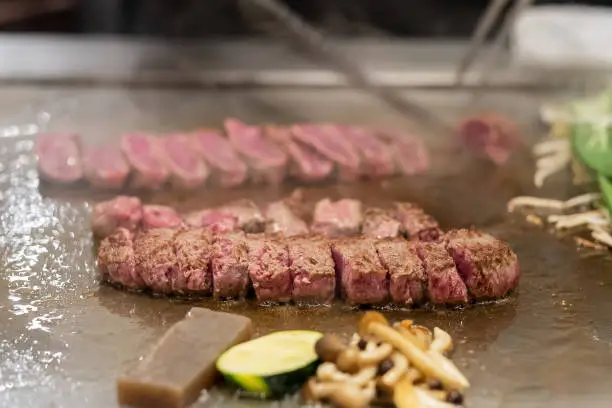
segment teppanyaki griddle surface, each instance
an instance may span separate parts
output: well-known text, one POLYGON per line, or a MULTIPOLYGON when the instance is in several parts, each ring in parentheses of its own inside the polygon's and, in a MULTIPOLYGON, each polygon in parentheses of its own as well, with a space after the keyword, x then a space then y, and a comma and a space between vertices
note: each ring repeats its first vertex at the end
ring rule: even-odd
MULTIPOLYGON (((99 283, 88 220, 90 204, 111 196, 81 188, 58 188, 41 184, 36 173, 31 138, 0 140, 0 406, 29 407, 115 407, 115 376, 142 355, 168 327, 181 318, 193 304, 251 316, 259 334, 282 329, 301 328, 335 332, 347 336, 353 333, 360 313, 340 305, 330 308, 260 307, 251 303, 192 302, 127 293, 99 283)), ((608 407, 612 391, 608 372, 612 366, 612 324, 609 314, 612 309, 612 263, 607 255, 583 258, 571 242, 559 240, 505 212, 506 201, 513 196, 533 192, 529 162, 520 158, 503 170, 475 161, 464 162, 447 149, 436 152, 434 170, 426 176, 354 184, 322 185, 305 189, 307 198, 352 196, 371 204, 383 204, 393 200, 412 200, 422 205, 447 227, 475 225, 509 242, 518 254, 523 274, 518 292, 502 302, 473 306, 462 310, 384 311, 390 319, 411 318, 429 327, 438 326, 450 332, 456 341, 455 359, 473 384, 467 399, 471 407, 608 407)), ((147 116, 153 129, 169 129, 216 123, 225 115, 244 117, 251 107, 249 120, 286 122, 302 118, 370 123, 398 121, 350 93, 328 92, 281 94, 190 94, 102 91, 85 91, 71 95, 71 105, 50 105, 50 130, 86 130, 88 141, 131 128, 142 128, 147 116), (126 104, 133 108, 126 114, 126 104)), ((240 197, 249 197, 260 203, 288 194, 294 186, 275 189, 250 187, 234 190, 206 190, 194 195, 176 195, 168 192, 142 195, 149 202, 172 203, 182 209, 209 206, 240 197)), ((242 401, 217 390, 197 407, 273 406, 266 402, 242 401)), ((464 96, 435 95, 430 99, 455 115, 471 111, 458 103, 464 96)), ((519 118, 529 97, 498 99, 499 108, 519 118)), ((562 197, 569 193, 566 180, 557 180, 550 191, 562 197)), ((295 406, 295 400, 286 400, 282 405, 295 406)))

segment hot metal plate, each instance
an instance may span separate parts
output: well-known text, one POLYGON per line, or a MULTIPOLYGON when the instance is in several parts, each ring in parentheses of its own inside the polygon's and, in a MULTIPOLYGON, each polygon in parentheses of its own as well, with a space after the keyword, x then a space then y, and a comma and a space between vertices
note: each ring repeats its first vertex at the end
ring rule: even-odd
MULTIPOLYGON (((302 310, 292 307, 262 307, 241 303, 188 302, 125 293, 99 283, 88 221, 89 207, 96 201, 110 196, 79 187, 63 189, 40 184, 32 151, 32 137, 0 139, 0 407, 116 407, 114 377, 140 356, 172 324, 181 318, 192 304, 245 314, 254 319, 258 334, 280 329, 304 328, 352 334, 359 314, 342 306, 302 310)), ((570 242, 563 242, 505 212, 505 202, 514 195, 534 193, 531 183, 532 169, 526 157, 520 157, 503 170, 458 156, 433 134, 426 139, 435 151, 435 168, 426 176, 355 184, 323 185, 307 189, 307 198, 354 196, 374 205, 394 200, 413 200, 421 204, 447 227, 475 225, 509 242, 518 254, 524 274, 517 294, 504 301, 460 310, 412 311, 388 310, 389 318, 412 318, 427 326, 440 326, 456 338, 456 360, 474 384, 467 398, 471 407, 608 407, 612 391, 608 374, 612 364, 612 324, 609 314, 612 309, 612 264, 608 255, 583 259, 570 242)), ((200 92, 36 89, 16 88, 3 95, 3 124, 25 125, 30 122, 47 129, 83 131, 87 141, 115 139, 120 131, 134 129, 167 130, 219 124, 223 116, 232 115, 256 122, 285 122, 301 120, 324 120, 370 124, 407 124, 365 97, 349 91, 200 92), (30 102, 29 109, 16 111, 10 99, 30 102)), ((476 102, 467 94, 445 92, 412 94, 447 116, 455 117, 484 107, 500 109, 526 125, 529 141, 537 136, 533 124, 540 95, 488 95, 476 102)), ((292 185, 277 189, 248 187, 236 190, 207 190, 183 196, 164 193, 142 195, 149 202, 171 203, 185 209, 215 204, 246 195, 261 203, 290 192, 292 185)), ((246 401, 215 391, 196 405, 203 407, 272 406, 266 403, 246 401)), ((558 179, 544 192, 563 197, 572 193, 566 180, 558 179)), ((289 399, 280 405, 296 405, 289 399)))

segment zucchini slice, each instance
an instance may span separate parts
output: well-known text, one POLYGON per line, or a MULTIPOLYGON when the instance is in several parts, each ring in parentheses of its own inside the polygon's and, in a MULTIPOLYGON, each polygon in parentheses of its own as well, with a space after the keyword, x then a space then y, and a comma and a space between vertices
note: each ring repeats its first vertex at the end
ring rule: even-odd
POLYGON ((229 384, 233 384, 250 393, 257 394, 263 397, 276 397, 296 392, 310 376, 314 374, 319 361, 315 349, 315 344, 324 334, 313 331, 283 331, 273 333, 232 347, 219 357, 216 364, 218 370, 229 384))

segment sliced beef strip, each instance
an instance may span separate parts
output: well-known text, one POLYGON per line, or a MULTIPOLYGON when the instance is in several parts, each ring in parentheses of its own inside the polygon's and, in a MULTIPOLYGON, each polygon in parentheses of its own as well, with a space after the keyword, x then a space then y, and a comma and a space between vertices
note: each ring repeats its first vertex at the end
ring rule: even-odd
POLYGON ((171 207, 160 205, 143 205, 142 229, 163 228, 179 228, 182 224, 182 220, 179 214, 171 207))
POLYGON ((430 160, 428 151, 422 140, 409 134, 395 130, 388 131, 378 131, 377 133, 380 138, 388 142, 394 157, 396 167, 402 175, 413 175, 425 172, 430 168, 430 160))
POLYGON ((345 138, 344 134, 334 125, 322 124, 301 124, 292 126, 291 130, 294 138, 300 142, 314 149, 323 156, 332 161, 338 166, 338 174, 340 179, 346 181, 351 181, 357 179, 359 175, 360 160, 357 152, 351 142, 345 138))
POLYGON ((377 208, 367 208, 364 214, 364 218, 362 231, 362 235, 369 237, 376 238, 397 237, 401 235, 402 231, 402 224, 396 217, 394 211, 377 208))
POLYGON ((84 174, 80 148, 80 140, 79 135, 72 133, 45 133, 38 136, 35 143, 35 150, 38 160, 38 172, 42 179, 52 182, 63 183, 73 183, 82 179, 84 174))
POLYGON ((258 127, 247 125, 237 119, 227 118, 224 123, 228 137, 234 148, 246 162, 250 171, 250 177, 253 182, 263 182, 268 184, 277 185, 281 184, 284 180, 288 158, 281 148, 272 141, 264 137, 262 129, 258 127))
POLYGON ((83 164, 85 177, 91 186, 102 189, 120 189, 125 183, 130 172, 130 167, 118 146, 112 145, 106 146, 98 146, 86 148, 83 155, 83 164))
POLYGON ((467 303, 468 299, 467 289, 458 272, 452 257, 448 253, 443 243, 433 242, 417 242, 417 252, 422 262, 427 274, 427 292, 430 301, 435 304, 447 304, 447 305, 467 303))
POLYGON ((311 228, 312 232, 324 235, 330 237, 336 237, 354 235, 359 233, 363 222, 362 205, 360 201, 352 199, 343 199, 333 202, 329 199, 325 198, 316 203, 313 216, 313 222, 311 228))
POLYGON ((388 300, 389 290, 387 272, 380 261, 374 244, 376 240, 362 237, 351 237, 337 240, 332 243, 332 254, 335 264, 336 279, 341 283, 343 297, 351 304, 380 304, 388 300))
POLYGON ((144 287, 144 283, 140 276, 137 272, 135 267, 136 263, 132 233, 127 229, 121 227, 116 229, 114 233, 110 235, 101 241, 98 252, 98 265, 100 269, 102 277, 105 281, 121 285, 127 288, 134 289, 139 289, 144 287))
POLYGON ((205 227, 215 234, 223 234, 238 230, 238 218, 235 216, 222 211, 209 209, 204 210, 197 211, 187 214, 184 218, 185 224, 195 227, 205 227))
POLYGON ((395 160, 391 146, 386 143, 377 137, 376 132, 363 127, 351 126, 337 126, 338 131, 343 133, 348 140, 354 145, 360 156, 361 161, 360 174, 368 178, 373 178, 389 176, 394 174, 396 170, 395 160))
POLYGON ((381 262, 388 272, 389 276, 389 291, 392 301, 397 304, 410 306, 419 304, 426 300, 427 277, 423 264, 418 255, 416 246, 419 243, 413 242, 409 242, 402 238, 388 238, 376 241, 375 245, 381 262))
POLYGON ((409 239, 425 241, 435 241, 440 237, 441 231, 438 222, 430 215, 425 212, 422 208, 415 204, 404 202, 398 202, 400 203, 395 203, 396 215, 409 239))
POLYGON ((454 260, 460 274, 465 282, 471 297, 479 300, 502 297, 506 295, 519 284, 520 272, 517 256, 507 244, 488 234, 473 230, 460 229, 447 232, 444 236, 448 251, 454 260))
POLYGON ((299 304, 327 304, 331 303, 335 295, 336 281, 332 256, 329 241, 323 237, 317 236, 296 236, 287 239, 289 251, 292 286, 292 300, 299 304))
POLYGON ((117 227, 122 227, 133 232, 139 227, 142 220, 143 212, 143 207, 141 201, 136 197, 122 196, 118 196, 113 199, 96 204, 92 210, 91 227, 95 237, 103 238, 113 233, 117 227))
POLYGON ((233 233, 215 236, 213 245, 211 267, 213 279, 213 296, 216 298, 226 299, 243 298, 247 295, 250 280, 248 274, 249 260, 245 234, 242 231, 233 233))
POLYGON ((253 201, 246 199, 240 199, 220 207, 218 210, 224 213, 229 214, 237 218, 238 227, 244 231, 250 233, 258 233, 264 231, 266 221, 261 211, 253 201))
POLYGON ((210 268, 212 245, 211 247, 212 237, 208 230, 203 228, 191 228, 178 231, 174 238, 174 248, 177 260, 178 269, 178 273, 172 282, 172 287, 175 292, 187 294, 211 295, 213 287, 212 274, 210 268))
POLYGON ((265 210, 266 226, 266 233, 272 234, 279 233, 286 237, 297 235, 307 234, 309 231, 307 224, 295 214, 284 200, 269 203, 265 210))
POLYGON ((295 140, 292 136, 289 128, 274 126, 266 126, 265 131, 266 137, 275 142, 282 148, 289 158, 288 169, 290 175, 304 182, 316 182, 324 180, 331 176, 334 169, 334 163, 330 160, 324 157, 308 146, 295 140))
POLYGON ((167 294, 172 292, 173 288, 172 284, 177 280, 179 269, 177 258, 174 249, 174 238, 177 233, 177 229, 165 228, 157 228, 139 232, 135 237, 134 245, 136 272, 153 292, 167 294))
POLYGON ((160 148, 160 145, 156 139, 148 135, 141 133, 133 133, 123 135, 120 143, 121 149, 132 169, 131 187, 142 189, 160 189, 166 181, 169 175, 168 171, 164 165, 163 152, 160 148))
POLYGON ((162 138, 160 141, 161 147, 165 153, 163 156, 165 166, 169 171, 171 184, 175 187, 181 189, 193 189, 203 184, 209 176, 210 172, 207 165, 193 148, 192 143, 188 135, 182 134, 174 134, 162 138))
POLYGON ((282 237, 270 237, 263 234, 252 234, 247 237, 247 242, 249 253, 249 261, 248 272, 258 301, 263 302, 287 302, 291 300, 292 286, 290 269, 289 264, 289 255, 287 245, 282 237))
POLYGON ((192 143, 195 150, 205 161, 210 167, 212 171, 212 179, 218 184, 224 187, 234 187, 243 184, 247 179, 247 166, 232 146, 231 142, 217 131, 213 130, 199 130, 191 136, 192 143))

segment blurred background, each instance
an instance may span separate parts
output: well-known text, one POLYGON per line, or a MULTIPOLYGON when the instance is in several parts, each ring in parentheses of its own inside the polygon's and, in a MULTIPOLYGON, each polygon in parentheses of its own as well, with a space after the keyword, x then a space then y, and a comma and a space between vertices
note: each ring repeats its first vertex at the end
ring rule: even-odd
MULTIPOLYGON (((104 33, 136 36, 192 38, 218 36, 254 36, 262 33, 264 28, 270 29, 271 22, 257 13, 247 0, 23 0, 0 0, 0 30, 7 32, 44 32, 82 34, 104 33)), ((308 20, 334 36, 397 36, 421 38, 443 37, 460 38, 468 37, 475 26, 478 17, 488 4, 486 0, 283 0, 289 6, 308 20)), ((571 1, 558 0, 554 1, 537 1, 536 4, 565 4, 612 5, 612 0, 571 1)))

